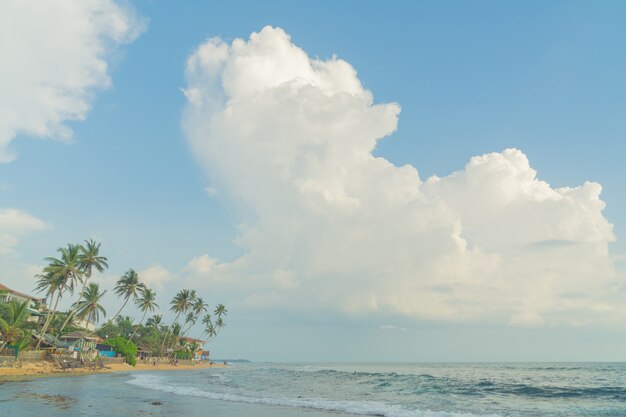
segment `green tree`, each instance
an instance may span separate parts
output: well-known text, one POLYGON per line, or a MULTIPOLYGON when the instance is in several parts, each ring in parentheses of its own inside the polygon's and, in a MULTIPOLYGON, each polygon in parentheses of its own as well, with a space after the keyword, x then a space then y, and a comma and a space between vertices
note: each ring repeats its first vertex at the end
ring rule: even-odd
MULTIPOLYGON (((81 269, 84 271, 80 293, 82 294, 88 281, 91 277, 94 269, 101 273, 108 267, 107 258, 99 254, 101 244, 96 242, 93 240, 85 240, 85 246, 81 245, 79 259, 81 269)), ((68 323, 73 319, 77 312, 74 308, 68 315, 59 332, 60 334, 68 323)))
POLYGON ((186 289, 182 289, 174 297, 170 303, 170 311, 177 313, 176 317, 174 321, 166 333, 162 343, 160 351, 164 353, 164 348, 167 340, 172 330, 177 324, 179 318, 181 314, 186 314, 189 309, 196 298, 195 291, 186 289))
POLYGON ((14 300, 7 303, 0 304, 0 335, 2 336, 3 340, 0 345, 0 353, 4 349, 7 344, 17 342, 24 334, 23 326, 28 318, 31 314, 28 309, 28 301, 20 303, 14 300))
POLYGON ((107 290, 100 291, 99 285, 95 283, 90 283, 81 294, 81 298, 76 302, 74 306, 77 312, 76 316, 82 320, 86 319, 89 323, 93 322, 94 324, 98 322, 101 314, 106 317, 106 311, 100 302, 107 290))
POLYGON ((136 364, 136 355, 138 350, 136 346, 133 342, 122 337, 115 337, 117 338, 110 339, 105 342, 109 345, 112 346, 116 353, 118 353, 122 355, 127 363, 133 366, 137 365, 136 364))
POLYGON ((50 321, 54 316, 60 299, 65 291, 72 293, 76 283, 81 281, 81 278, 84 272, 80 263, 80 245, 68 244, 67 247, 58 249, 60 256, 59 258, 49 257, 44 259, 50 264, 44 268, 44 272, 39 278, 37 288, 52 296, 56 293, 56 299, 54 306, 45 323, 41 331, 40 338, 35 349, 39 349, 41 343, 49 325, 50 321))
POLYGON ((129 340, 133 340, 133 339, 139 328, 143 322, 148 311, 153 311, 159 306, 156 302, 156 293, 150 289, 144 288, 141 292, 140 297, 136 301, 136 305, 143 314, 139 324, 136 327, 134 331, 129 340))
POLYGON ((116 283, 114 290, 115 294, 119 296, 124 297, 124 301, 122 305, 115 315, 111 318, 111 322, 119 315, 130 299, 136 300, 139 295, 144 289, 145 285, 139 282, 139 276, 133 269, 129 269, 116 283))

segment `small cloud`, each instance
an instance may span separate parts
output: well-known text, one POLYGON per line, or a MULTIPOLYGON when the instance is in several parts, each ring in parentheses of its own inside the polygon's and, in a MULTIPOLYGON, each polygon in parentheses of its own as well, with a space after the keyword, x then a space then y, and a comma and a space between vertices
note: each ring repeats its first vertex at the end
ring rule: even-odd
POLYGON ((187 265, 186 270, 192 273, 197 274, 206 274, 210 272, 217 263, 217 260, 211 258, 207 255, 203 255, 194 258, 189 261, 187 265))
POLYGON ((407 330, 406 328, 397 326, 391 324, 387 324, 385 325, 381 325, 379 328, 380 330, 385 331, 397 331, 406 332, 407 330))
POLYGON ((206 193, 210 196, 212 196, 216 195, 218 191, 217 188, 209 186, 204 189, 206 193))
POLYGON ((141 282, 147 285, 146 286, 160 290, 163 289, 165 284, 173 280, 174 276, 171 272, 162 266, 158 264, 156 264, 142 271, 139 271, 138 274, 141 282))

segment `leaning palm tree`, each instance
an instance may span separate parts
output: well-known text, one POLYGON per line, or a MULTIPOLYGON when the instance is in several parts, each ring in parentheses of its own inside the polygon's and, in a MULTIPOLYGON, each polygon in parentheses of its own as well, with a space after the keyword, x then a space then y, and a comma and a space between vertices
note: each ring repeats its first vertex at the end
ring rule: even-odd
POLYGON ((124 301, 122 305, 115 315, 110 319, 111 323, 121 312, 132 297, 135 301, 143 289, 144 291, 145 285, 139 282, 138 274, 133 269, 129 269, 116 283, 114 290, 116 295, 124 297, 124 301))
POLYGON ((186 313, 194 301, 195 297, 195 290, 182 289, 174 297, 170 303, 171 304, 170 311, 177 313, 176 317, 174 321, 166 333, 161 346, 161 351, 162 353, 166 342, 173 327, 176 325, 180 315, 186 313))
MULTIPOLYGON (((101 299, 105 294, 107 290, 100 291, 98 283, 90 283, 89 284, 82 293, 81 297, 74 307, 77 309, 76 317, 82 320, 87 320, 88 324, 93 322, 94 324, 98 322, 100 317, 100 312, 104 316, 106 316, 106 312, 104 308, 100 303, 101 299)), ((86 333, 84 333, 81 343, 81 357, 84 353, 84 349, 86 333)))
POLYGON ((215 309, 214 311, 214 315, 215 314, 219 317, 225 316, 227 314, 227 310, 223 304, 218 304, 215 309))
POLYGON ((216 321, 215 322, 215 327, 218 329, 224 328, 225 324, 223 320, 222 317, 218 317, 216 321))
MULTIPOLYGON (((81 269, 84 271, 82 282, 82 286, 79 294, 82 294, 88 281, 91 277, 93 269, 97 270, 98 272, 102 272, 108 267, 107 258, 99 254, 101 244, 96 242, 93 240, 86 240, 84 246, 80 245, 80 251, 79 260, 81 269)), ((66 326, 72 319, 75 315, 77 311, 74 309, 68 314, 66 319, 58 333, 60 334, 66 326)))
POLYGON ((95 283, 90 283, 82 293, 79 301, 74 304, 77 311, 76 316, 82 320, 87 320, 88 323, 98 323, 101 312, 103 316, 106 316, 106 311, 100 303, 101 299, 107 291, 100 291, 99 285, 95 283))
POLYGON ((203 334, 208 334, 213 331, 214 331, 214 328, 211 315, 208 313, 203 316, 202 321, 203 326, 204 324, 204 329, 200 337, 201 338, 205 335, 203 334))
POLYGON ((2 342, 0 342, 0 354, 7 344, 17 342, 24 334, 22 326, 31 314, 28 308, 29 301, 23 302, 11 301, 5 304, 0 304, 0 334, 2 337, 2 342))
POLYGON ((50 264, 44 268, 44 272, 40 277, 36 288, 40 291, 44 291, 51 296, 50 300, 52 303, 52 296, 56 295, 53 310, 49 313, 42 329, 36 349, 40 349, 39 348, 49 325, 56 311, 60 299, 66 290, 73 294, 74 285, 81 280, 83 273, 80 263, 80 245, 67 244, 67 247, 57 249, 61 256, 58 258, 49 257, 44 259, 50 264))
POLYGON ((195 324, 202 314, 208 311, 208 304, 204 302, 204 301, 201 297, 197 297, 191 305, 190 310, 186 318, 186 322, 188 325, 187 329, 182 334, 186 334, 191 328, 195 324))
POLYGON ((140 297, 136 301, 136 306, 144 313, 139 323, 136 327, 134 331, 129 340, 129 342, 133 339, 139 328, 143 322, 148 311, 153 311, 159 306, 156 302, 156 294, 153 290, 145 288, 141 293, 140 297))

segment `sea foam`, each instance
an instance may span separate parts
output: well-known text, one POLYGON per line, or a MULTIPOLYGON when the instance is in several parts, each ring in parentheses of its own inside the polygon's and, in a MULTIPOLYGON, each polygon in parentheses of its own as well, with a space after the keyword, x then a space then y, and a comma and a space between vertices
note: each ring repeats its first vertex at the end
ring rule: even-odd
POLYGON ((176 395, 200 397, 208 399, 242 403, 311 409, 333 412, 338 412, 357 415, 385 417, 501 417, 495 414, 483 415, 475 414, 425 410, 412 410, 402 406, 375 401, 346 401, 317 398, 258 397, 233 393, 209 391, 192 386, 170 383, 166 377, 144 374, 135 375, 127 383, 149 389, 171 393, 176 395))

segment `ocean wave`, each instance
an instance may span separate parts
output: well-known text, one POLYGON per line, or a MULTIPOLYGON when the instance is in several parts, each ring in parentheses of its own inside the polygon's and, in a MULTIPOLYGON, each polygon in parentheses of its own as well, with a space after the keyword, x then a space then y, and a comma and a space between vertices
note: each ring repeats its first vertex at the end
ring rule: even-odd
POLYGON ((373 401, 349 401, 331 400, 320 398, 303 398, 257 397, 231 393, 207 391, 191 386, 171 384, 164 378, 152 375, 136 375, 127 383, 145 388, 185 396, 191 396, 224 401, 253 404, 258 404, 319 410, 323 411, 336 412, 358 415, 384 417, 501 417, 493 414, 487 415, 480 415, 469 413, 464 413, 424 410, 413 410, 397 405, 373 401))

